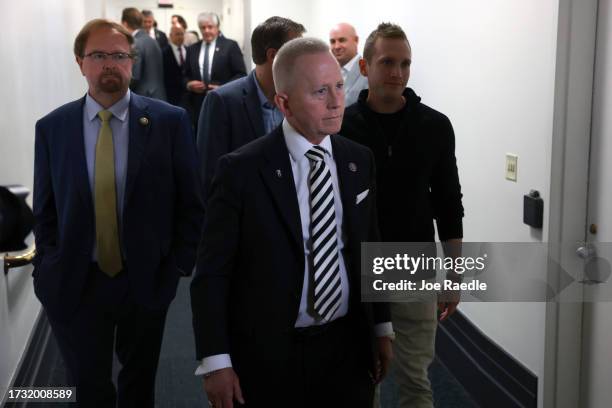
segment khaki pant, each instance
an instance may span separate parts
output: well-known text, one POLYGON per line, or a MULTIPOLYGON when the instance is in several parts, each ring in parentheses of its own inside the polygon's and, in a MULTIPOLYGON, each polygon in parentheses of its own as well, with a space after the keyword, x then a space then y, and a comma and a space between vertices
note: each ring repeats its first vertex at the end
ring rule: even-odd
MULTIPOLYGON (((435 335, 437 326, 436 309, 437 305, 433 299, 429 302, 400 302, 390 303, 393 327, 396 334, 396 339, 393 344, 394 357, 392 361, 390 374, 397 385, 399 405, 400 408, 433 408, 433 400, 431 386, 428 377, 428 368, 434 358, 435 344, 435 335)), ((374 408, 379 407, 379 387, 377 387, 374 408)))

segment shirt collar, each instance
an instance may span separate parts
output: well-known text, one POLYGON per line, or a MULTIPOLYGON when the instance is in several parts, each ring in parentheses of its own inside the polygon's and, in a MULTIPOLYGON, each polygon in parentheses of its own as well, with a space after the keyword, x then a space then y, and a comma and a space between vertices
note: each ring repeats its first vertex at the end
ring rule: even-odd
MULTIPOLYGON (((305 155, 314 145, 308 141, 305 137, 296 131, 289 123, 285 117, 282 123, 282 127, 285 141, 289 152, 292 159, 297 162, 303 159, 307 159, 305 155)), ((320 147, 324 148, 327 154, 331 157, 332 155, 332 146, 330 138, 328 134, 319 145, 320 147)))
POLYGON ((346 70, 346 72, 350 72, 357 61, 361 58, 359 54, 356 54, 350 61, 345 64, 342 68, 346 70))
MULTIPOLYGON (((110 111, 113 115, 116 118, 122 122, 126 121, 131 94, 129 88, 125 95, 118 101, 113 105, 106 110, 110 111)), ((93 121, 97 116, 100 111, 105 109, 87 93, 85 103, 85 108, 89 121, 93 121)))
POLYGON ((272 110, 276 108, 275 104, 271 104, 269 100, 268 100, 260 86, 260 85, 256 77, 255 70, 253 70, 252 73, 252 79, 257 89, 257 92, 261 107, 264 109, 272 110))

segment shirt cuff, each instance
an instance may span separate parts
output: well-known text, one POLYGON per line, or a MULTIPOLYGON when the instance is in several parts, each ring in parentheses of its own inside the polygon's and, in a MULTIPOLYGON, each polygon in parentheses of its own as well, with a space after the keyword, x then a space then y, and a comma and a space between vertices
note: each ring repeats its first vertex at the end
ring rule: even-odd
POLYGON ((393 335, 393 330, 392 323, 390 322, 383 322, 385 323, 380 323, 375 325, 374 327, 375 335, 378 337, 389 337, 393 335))
POLYGON ((229 354, 217 354, 219 355, 214 355, 204 358, 201 363, 197 368, 194 375, 204 375, 214 371, 219 370, 225 368, 232 367, 231 359, 229 354))

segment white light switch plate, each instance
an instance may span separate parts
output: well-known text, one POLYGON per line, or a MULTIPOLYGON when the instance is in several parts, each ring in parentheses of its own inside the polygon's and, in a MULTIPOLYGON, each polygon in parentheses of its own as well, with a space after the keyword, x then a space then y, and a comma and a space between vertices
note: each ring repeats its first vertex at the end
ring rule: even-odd
POLYGON ((508 153, 506 155, 506 179, 512 181, 517 181, 517 175, 518 167, 517 169, 518 156, 514 154, 508 153))

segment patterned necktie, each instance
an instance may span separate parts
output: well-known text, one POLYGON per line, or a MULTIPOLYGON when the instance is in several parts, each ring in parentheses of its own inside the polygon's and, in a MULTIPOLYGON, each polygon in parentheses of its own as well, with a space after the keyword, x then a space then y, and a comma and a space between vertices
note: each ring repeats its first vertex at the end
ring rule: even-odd
POLYGON ((305 153, 311 164, 309 178, 311 217, 311 224, 312 266, 314 286, 314 310, 326 321, 330 321, 340 306, 342 292, 340 275, 334 200, 331 174, 323 159, 326 152, 321 146, 315 146, 305 153))
POLYGON ((115 174, 114 151, 112 132, 110 125, 111 112, 103 110, 97 113, 102 122, 96 146, 94 186, 95 194, 95 221, 98 258, 98 264, 101 270, 112 277, 122 270, 122 261, 119 244, 115 174))
POLYGON ((210 81, 209 70, 209 53, 210 43, 206 43, 204 54, 203 70, 202 77, 203 82, 208 85, 210 81))

